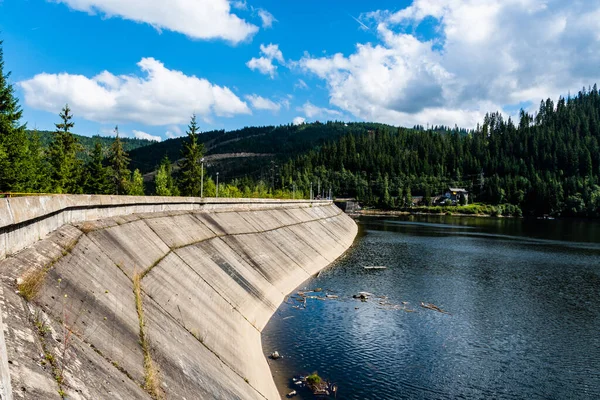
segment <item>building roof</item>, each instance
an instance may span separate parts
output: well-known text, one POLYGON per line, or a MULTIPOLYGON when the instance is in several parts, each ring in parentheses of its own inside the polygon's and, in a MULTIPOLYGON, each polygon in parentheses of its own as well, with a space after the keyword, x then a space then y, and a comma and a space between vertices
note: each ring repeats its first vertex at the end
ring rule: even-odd
POLYGON ((469 192, 465 189, 461 188, 449 188, 449 191, 452 192, 460 192, 467 193, 469 192))

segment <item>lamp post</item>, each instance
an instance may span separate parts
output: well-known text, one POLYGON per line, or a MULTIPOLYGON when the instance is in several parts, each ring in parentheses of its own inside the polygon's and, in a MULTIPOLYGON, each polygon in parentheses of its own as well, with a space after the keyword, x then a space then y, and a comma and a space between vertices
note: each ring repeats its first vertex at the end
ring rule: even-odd
POLYGON ((203 170, 204 158, 201 158, 201 196, 199 197, 203 198, 203 170))
POLYGON ((217 199, 219 197, 218 192, 219 194, 219 172, 217 172, 216 175, 216 195, 217 199))

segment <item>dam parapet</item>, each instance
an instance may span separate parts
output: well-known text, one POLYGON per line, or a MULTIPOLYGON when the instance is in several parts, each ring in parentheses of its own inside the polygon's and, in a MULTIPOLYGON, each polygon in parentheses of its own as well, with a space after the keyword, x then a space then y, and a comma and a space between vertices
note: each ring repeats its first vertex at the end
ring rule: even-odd
POLYGON ((6 360, 0 356, 0 399, 24 398, 117 399, 171 398, 280 399, 261 346, 260 332, 289 292, 342 255, 351 245, 358 230, 354 221, 328 201, 241 199, 210 199, 112 196, 53 196, 0 199, 0 282, 0 305, 3 327, 6 360))

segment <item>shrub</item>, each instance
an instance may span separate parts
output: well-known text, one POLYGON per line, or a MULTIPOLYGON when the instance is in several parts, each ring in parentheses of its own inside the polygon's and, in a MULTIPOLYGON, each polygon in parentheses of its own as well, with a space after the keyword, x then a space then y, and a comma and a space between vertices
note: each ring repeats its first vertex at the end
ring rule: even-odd
POLYGON ((320 384, 322 380, 320 376, 316 373, 318 372, 315 372, 307 376, 306 381, 308 385, 318 385, 320 384))

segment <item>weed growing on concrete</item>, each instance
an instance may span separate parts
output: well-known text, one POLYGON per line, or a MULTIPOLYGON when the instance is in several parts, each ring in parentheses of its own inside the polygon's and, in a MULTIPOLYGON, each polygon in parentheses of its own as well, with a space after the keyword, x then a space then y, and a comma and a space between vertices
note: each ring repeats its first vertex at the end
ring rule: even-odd
POLYGON ((204 343, 204 340, 206 335, 201 335, 199 332, 195 331, 191 331, 191 333, 194 337, 197 340, 201 343, 204 343))
POLYGON ((47 333, 51 332, 49 327, 43 319, 39 311, 37 311, 34 320, 34 324, 36 328, 37 332, 40 337, 45 337, 47 333))
POLYGON ((79 225, 79 230, 86 234, 95 230, 95 227, 93 223, 88 222, 84 222, 80 227, 79 225))
POLYGON ((36 332, 38 335, 44 356, 44 360, 42 360, 42 365, 49 364, 52 370, 53 376, 58 386, 58 392, 62 399, 66 394, 63 389, 64 378, 61 369, 57 360, 48 348, 48 345, 46 341, 46 336, 50 329, 39 312, 36 312, 33 323, 36 328, 36 332))
POLYGON ((134 272, 133 283, 133 289, 135 297, 136 308, 138 316, 140 333, 139 334, 140 344, 144 354, 145 390, 150 394, 152 398, 156 400, 164 398, 160 385, 160 380, 158 370, 151 357, 148 339, 145 333, 145 325, 143 308, 142 304, 141 283, 142 274, 134 272))
MULTIPOLYGON (((37 295, 42 288, 47 274, 48 272, 61 257, 59 257, 51 261, 47 266, 40 268, 36 268, 29 271, 21 278, 17 279, 17 288, 20 294, 28 301, 32 301, 37 295)), ((62 250, 62 257, 63 257, 71 253, 77 242, 76 241, 62 250)))
POLYGON ((17 284, 17 288, 19 292, 27 301, 31 301, 38 294, 42 287, 44 282, 47 270, 43 268, 31 270, 22 278, 20 278, 17 284))
MULTIPOLYGON (((48 341, 49 337, 48 334, 52 331, 50 325, 47 323, 43 313, 39 311, 36 312, 33 320, 33 324, 40 341, 43 352, 44 358, 41 362, 44 365, 49 365, 52 371, 52 375, 58 386, 58 393, 64 398, 66 394, 65 386, 66 382, 65 375, 65 369, 70 364, 74 335, 84 341, 91 335, 103 324, 106 319, 92 327, 85 328, 85 332, 78 332, 75 327, 80 317, 87 311, 82 307, 75 313, 73 309, 73 302, 69 301, 68 294, 64 293, 62 279, 58 279, 57 287, 60 293, 61 309, 61 318, 55 318, 61 325, 62 336, 58 341, 58 347, 53 354, 48 341)), ((80 303, 84 304, 84 300, 80 303)))

